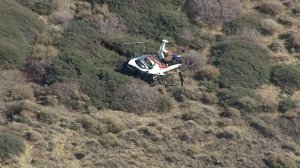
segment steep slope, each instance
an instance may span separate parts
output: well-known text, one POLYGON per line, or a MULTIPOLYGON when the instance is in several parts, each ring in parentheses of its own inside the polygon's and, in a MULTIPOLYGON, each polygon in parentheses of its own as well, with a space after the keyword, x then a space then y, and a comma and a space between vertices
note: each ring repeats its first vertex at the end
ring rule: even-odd
MULTIPOLYGON (((300 75, 299 58, 300 39, 298 27, 300 26, 298 1, 265 0, 263 1, 235 0, 78 0, 1 0, 0 5, 0 161, 0 167, 177 167, 273 167, 300 168, 300 75), (173 86, 165 87, 161 85, 150 86, 142 80, 122 74, 119 68, 126 60, 126 54, 133 54, 119 44, 126 42, 150 40, 149 51, 155 54, 163 37, 174 42, 167 45, 174 51, 179 44, 189 50, 184 56, 183 70, 185 79, 185 87, 173 86)), ((167 80, 176 81, 176 76, 172 76, 167 80)))

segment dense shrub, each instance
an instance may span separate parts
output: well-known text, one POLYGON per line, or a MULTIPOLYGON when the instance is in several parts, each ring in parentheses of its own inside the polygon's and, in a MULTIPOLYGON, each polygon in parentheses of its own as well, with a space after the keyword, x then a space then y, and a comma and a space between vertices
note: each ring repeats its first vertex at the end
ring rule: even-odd
POLYGON ((86 21, 80 20, 72 23, 63 36, 62 40, 57 42, 57 46, 59 47, 61 52, 59 58, 54 59, 53 67, 50 80, 53 76, 53 81, 60 81, 70 83, 79 83, 82 90, 90 97, 93 104, 99 108, 106 107, 113 107, 117 108, 119 106, 114 97, 120 85, 126 82, 127 78, 119 73, 114 71, 114 67, 120 66, 125 61, 125 57, 122 57, 115 52, 108 49, 100 45, 100 43, 104 37, 92 24, 86 21))
POLYGON ((5 161, 5 160, 10 158, 14 156, 18 156, 25 151, 26 147, 25 143, 23 141, 20 137, 7 133, 1 132, 0 135, 0 162, 5 161))
POLYGON ((202 110, 204 109, 200 109, 196 111, 189 111, 184 113, 179 117, 184 121, 186 121, 191 120, 201 125, 210 125, 214 122, 213 118, 212 118, 207 114, 202 110))
POLYGON ((262 13, 273 16, 275 16, 279 14, 283 11, 283 7, 281 3, 276 2, 272 1, 264 1, 266 2, 262 2, 255 8, 262 13))
POLYGON ((199 18, 204 22, 211 25, 220 24, 227 22, 238 16, 242 13, 242 9, 241 4, 239 0, 224 0, 220 1, 216 0, 187 0, 186 3, 185 7, 188 14, 191 19, 195 21, 199 18))
POLYGON ((300 67, 296 65, 276 65, 278 66, 273 67, 271 75, 271 82, 272 82, 276 85, 287 91, 292 90, 300 89, 300 67))
POLYGON ((124 84, 130 81, 127 77, 120 74, 109 68, 105 68, 100 70, 99 73, 91 74, 86 74, 80 78, 81 86, 83 90, 91 99, 91 100, 95 106, 99 108, 108 107, 119 109, 121 108, 121 107, 120 103, 116 97, 118 93, 119 88, 124 84))
POLYGON ((278 52, 283 52, 285 50, 285 46, 284 46, 283 42, 276 40, 278 41, 274 41, 268 46, 273 52, 277 53, 278 52))
POLYGON ((235 86, 238 87, 255 88, 269 81, 270 70, 269 55, 267 50, 253 43, 244 41, 232 41, 228 40, 230 41, 221 42, 212 48, 212 61, 220 70, 221 75, 219 78, 220 86, 231 87, 235 86))
MULTIPOLYGON (((192 49, 198 50, 202 50, 206 47, 208 42, 212 41, 211 37, 208 35, 200 32, 199 29, 200 28, 195 27, 193 28, 185 28, 179 29, 177 30, 175 38, 178 44, 186 46, 188 46, 192 49)), ((190 25, 189 27, 191 27, 190 25)))
POLYGON ((194 50, 190 50, 192 51, 188 51, 183 58, 183 65, 188 69, 192 71, 195 70, 197 70, 207 63, 207 57, 205 55, 201 54, 198 52, 194 50))
POLYGON ((237 127, 233 126, 228 126, 223 129, 225 130, 216 134, 216 137, 220 139, 241 139, 245 137, 245 132, 237 127))
POLYGON ((293 19, 289 17, 284 15, 285 16, 280 16, 277 20, 277 22, 285 26, 290 27, 294 24, 293 19))
POLYGON ((250 89, 240 88, 234 88, 230 89, 224 89, 220 91, 217 95, 219 99, 219 103, 223 106, 228 107, 233 107, 238 109, 242 112, 256 112, 260 110, 260 103, 259 103, 257 95, 250 89))
POLYGON ((239 31, 242 31, 244 29, 250 29, 259 31, 260 29, 260 19, 257 17, 253 15, 244 15, 242 16, 237 18, 229 22, 227 22, 224 26, 222 31, 226 34, 229 35, 235 34, 239 31))
POLYGON ((288 142, 283 144, 282 143, 281 148, 284 149, 288 150, 296 154, 297 152, 298 150, 299 152, 299 147, 296 143, 292 142, 288 142))
POLYGON ((54 11, 57 7, 56 3, 52 0, 41 0, 37 1, 31 0, 18 0, 16 1, 28 8, 37 13, 41 15, 48 15, 54 11))
POLYGON ((299 53, 300 51, 300 34, 298 33, 292 33, 291 31, 291 34, 287 34, 287 42, 286 46, 288 50, 292 53, 296 52, 299 53))
POLYGON ((129 112, 133 112, 139 114, 144 114, 144 113, 153 111, 166 110, 168 111, 170 107, 170 103, 168 99, 166 103, 166 100, 162 97, 161 97, 159 93, 157 93, 155 89, 150 87, 146 84, 140 82, 136 82, 125 85, 118 90, 118 100, 122 105, 122 106, 125 110, 129 112))
POLYGON ((183 12, 178 12, 177 10, 182 7, 185 1, 183 0, 178 0, 174 1, 168 0, 164 1, 156 0, 146 0, 137 2, 129 0, 103 0, 103 2, 97 2, 100 3, 104 3, 108 5, 110 12, 114 13, 118 16, 118 20, 123 22, 126 26, 129 32, 136 35, 140 35, 154 40, 160 40, 164 38, 173 39, 180 43, 185 43, 186 38, 182 38, 182 33, 189 32, 194 36, 193 40, 189 39, 189 43, 187 44, 196 49, 202 49, 205 43, 201 34, 197 28, 189 22, 189 20, 183 12))
POLYGON ((285 117, 280 117, 275 120, 278 125, 278 128, 280 128, 282 133, 285 135, 289 136, 295 139, 296 141, 300 139, 300 118, 299 116, 295 116, 291 118, 285 117))
POLYGON ((187 98, 185 93, 187 93, 185 88, 181 87, 174 87, 170 90, 172 94, 172 95, 175 99, 176 101, 180 102, 184 102, 186 99, 187 98))
POLYGON ((297 164, 296 164, 295 160, 288 156, 283 154, 277 153, 273 153, 266 159, 264 159, 265 164, 270 168, 297 168, 297 164))
POLYGON ((280 100, 279 104, 278 109, 280 112, 285 112, 296 107, 296 102, 289 98, 285 98, 285 99, 280 100))
POLYGON ((120 19, 113 15, 106 16, 102 15, 97 15, 97 17, 93 19, 93 21, 96 26, 103 34, 110 35, 114 35, 121 34, 127 31, 127 27, 124 24, 120 19))
POLYGON ((169 112, 173 107, 174 106, 171 99, 169 97, 163 96, 158 100, 159 103, 157 105, 158 111, 161 112, 169 112))
POLYGON ((94 6, 95 4, 104 3, 105 0, 85 0, 90 3, 94 6))
POLYGON ((43 85, 46 84, 50 84, 52 83, 51 76, 52 72, 53 62, 51 59, 45 59, 43 60, 33 60, 29 62, 26 66, 27 73, 30 78, 35 82, 43 85))
POLYGON ((297 4, 295 8, 294 6, 293 13, 297 16, 299 16, 300 14, 300 5, 298 3, 298 6, 297 4))
POLYGON ((17 3, 13 1, 4 0, 0 2, 1 9, 0 10, 1 17, 0 20, 0 65, 6 68, 17 68, 23 65, 27 57, 30 56, 33 49, 32 44, 34 44, 38 35, 38 32, 40 32, 45 28, 42 22, 38 20, 38 16, 29 10, 17 3))

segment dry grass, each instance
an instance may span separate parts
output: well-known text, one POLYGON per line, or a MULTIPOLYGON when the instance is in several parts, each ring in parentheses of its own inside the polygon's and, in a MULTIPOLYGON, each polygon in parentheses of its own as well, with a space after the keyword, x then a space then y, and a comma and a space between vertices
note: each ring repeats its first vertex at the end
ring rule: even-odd
POLYGON ((235 35, 238 39, 240 39, 252 42, 257 42, 261 39, 260 35, 257 30, 253 29, 245 28, 242 29, 237 31, 235 35))
POLYGON ((31 85, 23 85, 19 84, 14 86, 10 89, 9 94, 8 96, 12 98, 12 100, 26 100, 24 99, 34 100, 35 98, 34 94, 34 90, 31 85))
POLYGON ((121 131, 126 129, 126 126, 121 118, 115 115, 104 115, 101 119, 101 121, 107 125, 108 129, 108 131, 113 133, 117 133, 121 131))
POLYGON ((268 109, 272 111, 276 111, 276 110, 278 106, 279 101, 280 89, 274 86, 270 85, 265 85, 260 88, 256 90, 256 92, 259 97, 259 99, 263 106, 268 109))
POLYGON ((294 21, 295 22, 293 18, 286 15, 282 15, 284 16, 280 16, 277 20, 277 22, 287 27, 290 27, 294 25, 294 21))
POLYGON ((75 17, 78 18, 90 18, 88 17, 92 16, 92 7, 90 3, 81 1, 77 1, 75 5, 76 5, 76 12, 75 17))
POLYGON ((266 165, 270 167, 271 168, 280 167, 293 168, 297 168, 297 164, 294 159, 289 156, 289 155, 281 153, 270 153, 267 159, 264 159, 266 165))
POLYGON ((197 110, 199 111, 192 111, 186 112, 181 115, 181 119, 185 121, 191 120, 201 125, 210 125, 215 122, 213 118, 212 118, 203 111, 201 110, 197 110))
POLYGON ((206 66, 205 64, 195 76, 196 79, 201 80, 206 79, 210 80, 214 80, 218 78, 220 76, 220 72, 218 68, 212 65, 208 64, 206 66))
POLYGON ((59 99, 63 100, 67 100, 74 96, 74 93, 79 90, 80 90, 79 85, 75 83, 56 83, 52 85, 49 88, 49 92, 54 95, 56 95, 59 99))
POLYGON ((259 3, 256 7, 257 10, 264 14, 270 15, 271 16, 275 16, 282 13, 283 9, 283 7, 282 3, 281 3, 277 1, 276 1, 266 0, 268 1, 263 1, 259 3))
POLYGON ((47 32, 43 32, 45 33, 41 33, 38 38, 37 43, 38 44, 39 44, 47 46, 52 44, 53 42, 53 38, 50 36, 52 35, 47 32))
POLYGON ((269 138, 276 138, 277 135, 273 128, 274 127, 270 127, 272 126, 266 124, 263 120, 255 118, 252 118, 250 122, 250 126, 257 130, 258 132, 259 133, 263 135, 264 137, 269 138))
POLYGON ((41 44, 37 44, 34 48, 34 50, 32 56, 33 59, 45 59, 54 58, 58 56, 59 52, 59 50, 53 46, 46 46, 41 44))
POLYGON ((220 114, 221 116, 221 117, 236 118, 240 118, 241 116, 241 114, 239 110, 235 108, 231 107, 229 107, 225 109, 225 111, 220 114))
POLYGON ((260 25, 264 35, 272 35, 281 30, 282 27, 278 24, 272 19, 265 19, 263 20, 262 20, 260 25))
POLYGON ((223 138, 226 139, 245 139, 247 134, 242 130, 239 128, 235 126, 228 126, 224 127, 222 132, 217 133, 217 135, 216 136, 221 139, 223 138))
POLYGON ((93 9, 93 13, 96 14, 100 14, 107 17, 108 16, 110 15, 109 9, 107 5, 108 4, 96 4, 93 9))
POLYGON ((120 145, 121 143, 117 136, 117 135, 111 133, 107 133, 107 134, 102 135, 100 139, 99 140, 100 143, 104 146, 108 147, 110 146, 115 147, 120 145))
POLYGON ((50 16, 51 23, 52 22, 58 24, 65 24, 69 22, 73 19, 73 14, 68 11, 57 11, 53 12, 50 16))

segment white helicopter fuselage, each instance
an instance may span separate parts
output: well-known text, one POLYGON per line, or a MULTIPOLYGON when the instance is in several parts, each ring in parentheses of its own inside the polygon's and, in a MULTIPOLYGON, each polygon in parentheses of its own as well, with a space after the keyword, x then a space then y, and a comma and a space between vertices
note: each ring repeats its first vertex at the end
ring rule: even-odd
POLYGON ((142 55, 142 56, 129 60, 128 65, 130 65, 145 73, 153 75, 159 75, 164 76, 169 71, 171 71, 180 67, 183 64, 176 64, 168 66, 167 66, 163 64, 159 61, 150 55, 142 55))

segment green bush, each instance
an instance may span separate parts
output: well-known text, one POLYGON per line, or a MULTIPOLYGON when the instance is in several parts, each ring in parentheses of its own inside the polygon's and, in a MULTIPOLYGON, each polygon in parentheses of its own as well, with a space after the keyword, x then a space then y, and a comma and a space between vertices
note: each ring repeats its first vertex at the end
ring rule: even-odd
POLYGON ((286 99, 280 100, 279 104, 278 109, 280 112, 285 112, 296 107, 296 102, 289 98, 284 98, 286 99))
POLYGON ((38 33, 42 31, 46 26, 38 19, 38 15, 35 14, 21 5, 13 1, 4 0, 0 2, 1 9, 0 7, 0 66, 7 68, 18 68, 24 64, 26 58, 32 54, 33 48, 32 44, 34 44, 38 35, 38 33))
POLYGON ((72 23, 66 31, 61 41, 56 42, 61 52, 59 58, 55 59, 53 64, 53 68, 50 75, 48 75, 48 80, 52 83, 57 81, 70 82, 79 82, 82 90, 90 97, 93 104, 99 108, 107 107, 120 108, 119 103, 115 101, 115 95, 119 86, 126 82, 129 78, 120 74, 114 70, 114 67, 118 67, 126 61, 125 57, 122 57, 115 52, 108 49, 100 45, 100 43, 104 37, 92 24, 86 21, 80 20, 72 23))
POLYGON ((12 134, 1 132, 0 135, 0 162, 10 158, 14 156, 18 156, 25 151, 26 147, 26 146, 22 139, 19 137, 12 134))
POLYGON ((185 2, 184 0, 178 0, 174 1, 168 0, 164 1, 156 0, 148 0, 140 1, 136 3, 130 0, 104 0, 100 1, 94 0, 94 2, 101 3, 106 3, 108 6, 110 11, 116 14, 123 22, 128 27, 129 33, 141 36, 152 39, 160 42, 163 38, 167 38, 171 40, 175 39, 178 43, 183 43, 181 36, 183 30, 187 30, 193 32, 194 35, 193 42, 185 45, 189 45, 193 48, 198 49, 203 49, 206 44, 206 41, 202 39, 204 38, 197 28, 189 22, 188 17, 182 12, 178 12, 178 8, 182 8, 185 2))
POLYGON ((18 0, 16 1, 28 8, 37 13, 41 15, 48 15, 52 13, 57 7, 56 2, 55 4, 53 0, 41 0, 37 1, 31 0, 18 0))
POLYGON ((280 87, 286 91, 292 91, 298 89, 300 89, 300 66, 296 65, 277 65, 272 68, 271 78, 271 82, 280 87))
POLYGON ((218 43, 217 45, 212 48, 212 62, 219 68, 221 75, 219 78, 220 85, 224 87, 235 87, 256 88, 269 81, 270 71, 270 67, 269 54, 267 50, 253 43, 244 41, 238 41, 226 40, 228 41, 218 43))
POLYGON ((219 92, 218 92, 217 96, 219 97, 219 103, 223 106, 228 107, 232 107, 236 108, 240 110, 240 112, 255 112, 259 110, 260 106, 259 102, 257 100, 257 96, 254 91, 250 89, 240 88, 234 88, 230 89, 224 89, 219 92))
POLYGON ((222 31, 226 34, 229 35, 236 34, 239 30, 248 29, 253 29, 259 31, 260 29, 260 19, 255 16, 251 15, 244 15, 242 16, 237 18, 225 24, 222 31))

